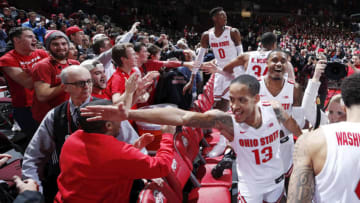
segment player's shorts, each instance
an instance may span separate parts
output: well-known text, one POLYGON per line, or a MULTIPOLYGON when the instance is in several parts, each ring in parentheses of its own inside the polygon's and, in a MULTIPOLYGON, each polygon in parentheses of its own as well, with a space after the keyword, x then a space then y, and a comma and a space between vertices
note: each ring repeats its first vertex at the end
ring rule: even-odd
POLYGON ((294 146, 293 135, 291 134, 288 135, 280 139, 280 156, 282 160, 284 169, 284 174, 286 174, 291 170, 293 163, 293 154, 294 146))
POLYGON ((241 203, 260 203, 264 202, 271 203, 278 203, 283 198, 284 192, 284 180, 283 180, 277 184, 277 188, 276 186, 272 191, 264 193, 260 193, 257 191, 253 191, 253 194, 248 194, 247 196, 243 196, 241 195, 241 191, 239 191, 238 198, 238 202, 241 203))
MULTIPOLYGON (((214 89, 214 97, 216 101, 218 101, 222 98, 226 100, 229 100, 229 86, 231 82, 231 80, 224 76, 220 74, 216 74, 215 76, 214 89), (217 79, 219 85, 215 85, 217 84, 217 79), (217 78, 218 76, 218 80, 217 78)), ((233 69, 233 70, 235 78, 245 73, 243 66, 238 66, 233 69)))
POLYGON ((215 75, 214 86, 214 100, 217 101, 221 100, 222 98, 224 99, 229 100, 229 87, 231 80, 227 79, 226 77, 221 74, 216 73, 215 75))

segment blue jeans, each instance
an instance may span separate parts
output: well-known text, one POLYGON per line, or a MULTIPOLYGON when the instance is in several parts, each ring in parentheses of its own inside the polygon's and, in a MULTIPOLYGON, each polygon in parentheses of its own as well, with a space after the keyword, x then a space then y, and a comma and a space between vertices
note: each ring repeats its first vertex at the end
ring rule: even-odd
POLYGON ((33 118, 32 115, 31 108, 29 107, 14 107, 13 110, 13 114, 14 118, 18 123, 21 128, 22 132, 23 132, 27 135, 27 139, 30 141, 37 129, 39 125, 33 118))

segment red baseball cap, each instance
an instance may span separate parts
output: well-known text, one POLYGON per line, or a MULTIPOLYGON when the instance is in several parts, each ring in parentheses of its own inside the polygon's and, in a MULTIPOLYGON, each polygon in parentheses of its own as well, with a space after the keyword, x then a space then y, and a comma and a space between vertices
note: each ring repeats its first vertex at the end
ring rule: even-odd
POLYGON ((80 31, 84 31, 77 26, 72 26, 66 29, 66 35, 69 36, 80 31))

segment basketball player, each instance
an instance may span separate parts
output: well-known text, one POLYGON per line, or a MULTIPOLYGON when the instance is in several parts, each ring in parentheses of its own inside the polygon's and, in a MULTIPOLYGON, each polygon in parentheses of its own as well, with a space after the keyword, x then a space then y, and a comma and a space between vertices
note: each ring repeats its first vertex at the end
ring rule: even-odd
POLYGON ((94 116, 89 120, 112 120, 114 121, 126 119, 157 123, 157 124, 182 125, 204 128, 217 128, 229 141, 237 156, 238 188, 241 192, 239 195, 239 200, 249 202, 277 202, 282 196, 284 190, 283 171, 282 162, 280 156, 280 123, 287 127, 290 131, 296 135, 300 135, 301 131, 296 123, 283 109, 280 104, 276 103, 263 102, 259 104, 260 98, 259 93, 260 85, 255 77, 248 75, 241 75, 231 82, 230 87, 230 103, 232 114, 217 110, 213 110, 203 113, 191 112, 173 108, 168 108, 144 110, 126 110, 122 107, 98 106, 88 107, 82 110, 84 116, 94 116))
POLYGON ((356 73, 342 80, 341 89, 341 93, 346 109, 346 121, 327 125, 322 125, 316 130, 299 138, 295 146, 294 157, 294 169, 290 181, 288 202, 310 202, 314 199, 314 202, 360 202, 360 196, 360 134, 360 73, 356 73))
MULTIPOLYGON (((238 56, 229 63, 225 65, 223 69, 218 67, 216 64, 209 62, 203 64, 202 68, 205 72, 212 73, 219 73, 224 75, 228 78, 233 78, 232 74, 233 74, 238 66, 243 66, 244 70, 242 71, 248 74, 258 77, 264 76, 268 72, 267 63, 268 54, 273 50, 277 49, 277 40, 276 35, 270 32, 265 32, 261 37, 261 43, 262 47, 259 51, 255 51, 247 52, 238 56)), ((294 80, 295 78, 291 63, 288 63, 286 71, 288 74, 288 78, 294 80)))
MULTIPOLYGON (((301 108, 302 94, 302 90, 300 86, 296 84, 291 80, 284 77, 286 66, 288 62, 288 58, 286 53, 280 50, 272 50, 268 55, 267 63, 268 71, 266 75, 258 79, 260 82, 260 100, 271 101, 269 100, 274 100, 280 103, 286 112, 290 115, 296 120, 301 128, 304 124, 304 114, 301 108)), ((283 161, 284 171, 286 177, 290 177, 292 166, 292 157, 294 145, 293 136, 286 128, 282 126, 281 141, 281 157, 283 161)))
MULTIPOLYGON (((203 60, 205 54, 209 46, 212 48, 217 64, 221 69, 233 59, 239 55, 243 53, 240 33, 238 29, 226 26, 227 22, 227 17, 225 12, 222 7, 217 7, 212 9, 209 13, 215 26, 202 34, 200 43, 201 47, 195 61, 195 67, 199 68, 203 60)), ((224 76, 220 74, 216 74, 215 79, 214 86, 215 108, 225 111, 229 110, 228 101, 228 97, 224 98, 229 86, 231 80, 224 78, 224 76)), ((197 72, 197 69, 193 70, 197 72)))

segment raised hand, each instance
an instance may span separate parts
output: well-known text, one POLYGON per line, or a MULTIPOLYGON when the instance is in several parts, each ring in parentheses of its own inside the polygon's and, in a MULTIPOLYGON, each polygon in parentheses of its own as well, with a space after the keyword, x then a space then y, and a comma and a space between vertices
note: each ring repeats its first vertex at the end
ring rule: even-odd
POLYGON ((140 149, 144 148, 145 147, 149 144, 154 141, 155 137, 153 134, 149 133, 144 133, 146 134, 142 134, 134 143, 135 144, 133 144, 135 148, 140 149))
POLYGON ((140 24, 140 22, 135 22, 132 26, 130 30, 130 32, 135 33, 139 32, 138 31, 137 28, 140 24))
POLYGON ((136 90, 138 86, 138 81, 137 83, 139 76, 139 75, 135 73, 133 74, 126 80, 125 87, 125 91, 128 93, 134 93, 136 90))
POLYGON ((319 81, 320 78, 323 73, 325 72, 326 62, 325 60, 321 60, 319 61, 318 61, 315 67, 315 69, 314 73, 313 78, 315 81, 319 81))

